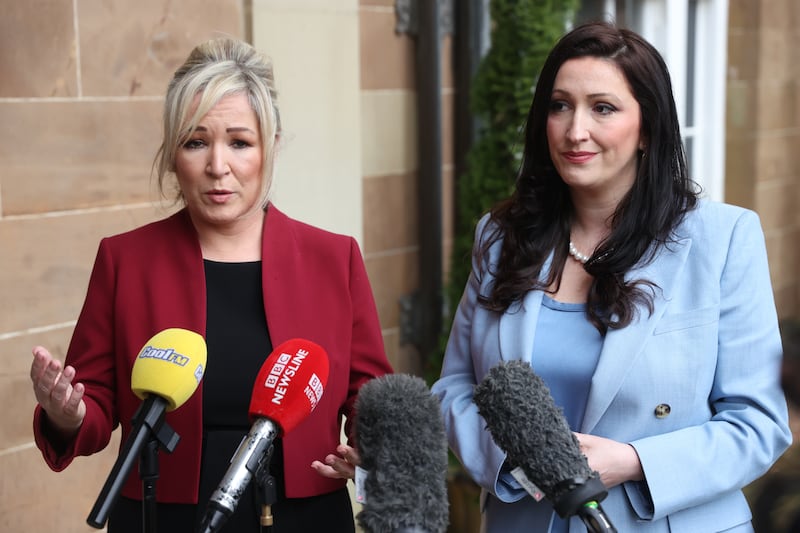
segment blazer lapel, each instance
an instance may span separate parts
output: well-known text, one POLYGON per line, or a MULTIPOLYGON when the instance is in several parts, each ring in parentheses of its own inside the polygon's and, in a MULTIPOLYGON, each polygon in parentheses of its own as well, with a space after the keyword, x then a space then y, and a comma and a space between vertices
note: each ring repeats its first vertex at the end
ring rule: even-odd
MULTIPOLYGON (((508 310, 501 314, 498 327, 498 341, 500 352, 500 360, 508 361, 513 360, 521 360, 531 364, 535 333, 544 293, 540 290, 534 290, 526 293, 521 302, 516 302, 510 306, 508 310)), ((543 265, 541 279, 545 279, 552 263, 553 256, 552 252, 543 265)))
POLYGON ((543 295, 543 291, 528 291, 522 301, 514 303, 500 318, 498 329, 500 353, 500 359, 505 361, 516 360, 526 361, 530 364, 532 360, 532 353, 535 331, 543 295))
POLYGON ((303 259, 298 246, 296 234, 288 216, 269 203, 265 218, 262 239, 262 288, 269 333, 273 346, 277 346, 281 343, 293 337, 304 337, 297 326, 305 326, 308 335, 308 325, 315 323, 309 314, 313 308, 304 293, 309 284, 306 280, 314 273, 309 270, 310 266, 303 259))
POLYGON ((580 432, 590 433, 607 409, 621 386, 634 362, 641 353, 644 346, 663 314, 672 294, 675 285, 681 278, 684 265, 691 246, 691 239, 687 238, 669 244, 659 252, 658 256, 654 261, 642 268, 633 270, 625 277, 629 279, 648 279, 657 285, 653 301, 653 313, 649 315, 646 309, 640 307, 638 318, 629 326, 619 330, 611 330, 606 334, 596 370, 593 376, 585 413, 580 432))

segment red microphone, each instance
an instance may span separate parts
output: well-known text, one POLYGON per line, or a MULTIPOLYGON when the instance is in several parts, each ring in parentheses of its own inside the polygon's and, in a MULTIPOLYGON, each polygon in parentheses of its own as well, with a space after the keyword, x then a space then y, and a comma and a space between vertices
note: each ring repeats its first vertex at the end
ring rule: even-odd
POLYGON ((255 381, 249 409, 249 416, 252 423, 251 430, 238 447, 225 475, 210 499, 200 530, 205 533, 218 531, 235 510, 241 496, 252 478, 259 475, 269 458, 268 451, 274 439, 289 432, 316 408, 323 394, 329 374, 329 363, 327 354, 322 347, 310 341, 301 339, 290 339, 276 348, 263 364, 255 381))

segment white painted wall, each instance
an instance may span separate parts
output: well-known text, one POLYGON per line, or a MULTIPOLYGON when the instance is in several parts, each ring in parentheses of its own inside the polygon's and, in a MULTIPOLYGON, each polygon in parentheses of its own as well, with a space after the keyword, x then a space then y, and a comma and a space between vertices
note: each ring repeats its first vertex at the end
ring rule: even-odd
POLYGON ((282 210, 291 216, 329 230, 354 236, 363 248, 363 222, 361 150, 359 16, 357 0, 253 0, 253 45, 273 59, 284 136, 276 162, 273 201, 282 210))

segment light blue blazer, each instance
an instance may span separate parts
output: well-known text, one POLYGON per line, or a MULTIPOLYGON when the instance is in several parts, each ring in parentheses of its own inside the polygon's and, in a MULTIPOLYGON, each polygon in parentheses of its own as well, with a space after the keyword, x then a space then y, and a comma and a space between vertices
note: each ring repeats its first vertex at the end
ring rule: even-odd
MULTIPOLYGON (((786 402, 779 383, 782 350, 762 228, 754 211, 702 200, 677 230, 677 241, 660 250, 654 261, 627 274, 629 279, 647 279, 657 284, 653 314, 641 308, 638 317, 628 328, 608 331, 592 381, 583 422, 577 431, 632 444, 639 454, 646 482, 629 482, 611 489, 601 505, 620 533, 633 531, 705 533, 719 531, 752 532, 750 509, 740 489, 763 474, 791 443, 786 402)), ((486 266, 473 260, 473 270, 458 307, 445 354, 441 376, 431 389, 441 402, 450 447, 484 491, 482 501, 482 529, 490 533, 547 532, 553 512, 547 500, 537 503, 500 471, 506 456, 494 443, 472 400, 473 388, 497 362, 518 359, 530 361, 543 292, 533 290, 503 314, 488 311, 477 304, 477 294, 488 294, 493 280, 486 266)), ((572 517, 569 533, 586 532, 580 519, 572 517)), ((484 216, 475 232, 478 244, 489 219, 484 216)), ((487 262, 497 262, 500 246, 493 244, 487 262)))

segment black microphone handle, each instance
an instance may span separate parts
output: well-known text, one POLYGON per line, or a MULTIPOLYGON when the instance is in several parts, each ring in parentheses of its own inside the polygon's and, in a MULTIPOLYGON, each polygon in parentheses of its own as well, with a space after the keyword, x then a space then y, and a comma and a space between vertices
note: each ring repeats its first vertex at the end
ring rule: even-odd
POLYGON ((613 526, 598 502, 591 501, 586 503, 578 510, 577 514, 586 526, 589 533, 617 533, 617 529, 613 526))
POLYGON ((555 494, 551 495, 554 508, 558 515, 564 518, 575 515, 579 516, 587 527, 589 533, 618 533, 600 506, 599 502, 607 497, 608 492, 599 477, 586 478, 573 478, 564 480, 554 487, 555 494))
POLYGON ((87 520, 88 524, 97 529, 103 528, 120 492, 134 465, 138 460, 142 449, 152 435, 158 428, 163 420, 168 402, 162 397, 150 394, 140 406, 133 418, 135 424, 107 479, 87 520))

